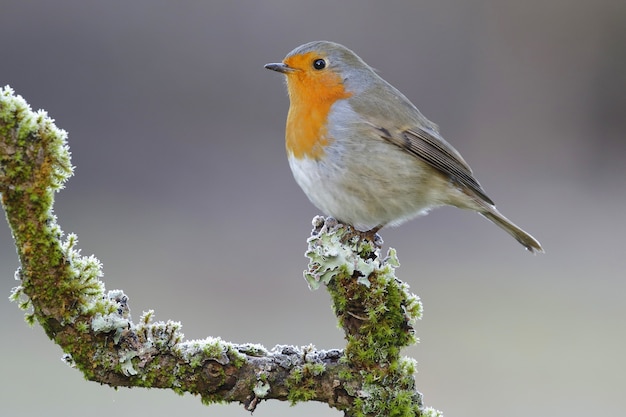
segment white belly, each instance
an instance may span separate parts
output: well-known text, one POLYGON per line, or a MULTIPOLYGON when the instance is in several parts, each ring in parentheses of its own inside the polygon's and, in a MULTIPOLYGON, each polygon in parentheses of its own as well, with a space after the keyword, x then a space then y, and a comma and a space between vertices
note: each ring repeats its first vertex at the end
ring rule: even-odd
POLYGON ((414 217, 425 214, 431 208, 445 204, 433 190, 441 188, 433 186, 435 182, 445 181, 437 175, 432 176, 430 170, 424 171, 414 157, 404 151, 389 144, 376 142, 367 149, 361 149, 347 153, 344 149, 338 149, 336 143, 328 148, 326 154, 319 160, 303 158, 299 159, 289 155, 289 162, 295 179, 313 204, 325 214, 352 225, 359 230, 366 231, 381 225, 397 225, 414 217), (361 158, 345 156, 359 154, 361 158))

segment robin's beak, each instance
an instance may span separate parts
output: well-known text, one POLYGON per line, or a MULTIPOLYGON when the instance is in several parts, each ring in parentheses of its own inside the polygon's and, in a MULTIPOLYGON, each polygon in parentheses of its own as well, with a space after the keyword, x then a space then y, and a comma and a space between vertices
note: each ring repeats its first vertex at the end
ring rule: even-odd
POLYGON ((283 63, 269 63, 264 66, 264 67, 271 70, 285 74, 295 71, 295 69, 290 67, 287 65, 283 63))

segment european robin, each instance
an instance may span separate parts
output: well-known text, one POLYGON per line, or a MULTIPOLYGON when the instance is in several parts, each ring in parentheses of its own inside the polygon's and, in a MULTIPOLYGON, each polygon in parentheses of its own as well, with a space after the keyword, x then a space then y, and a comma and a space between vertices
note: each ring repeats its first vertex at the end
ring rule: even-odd
POLYGON ((383 79, 353 51, 339 44, 326 41, 316 41, 299 46, 289 53, 281 63, 269 63, 265 68, 285 74, 290 104, 286 125, 286 146, 290 166, 296 181, 314 205, 326 214, 359 230, 374 233, 384 226, 395 226, 437 207, 447 205, 475 211, 506 231, 531 252, 544 252, 539 242, 500 213, 474 176, 471 169, 459 153, 440 134, 437 125, 428 120, 402 93, 383 79))

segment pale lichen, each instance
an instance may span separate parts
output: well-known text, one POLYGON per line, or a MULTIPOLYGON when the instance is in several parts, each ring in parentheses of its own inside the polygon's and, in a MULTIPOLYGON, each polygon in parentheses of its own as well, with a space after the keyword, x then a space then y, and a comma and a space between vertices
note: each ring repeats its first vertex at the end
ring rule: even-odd
POLYGON ((257 382, 253 389, 254 394, 259 398, 265 398, 268 394, 271 388, 269 383, 265 381, 257 381, 257 382))
MULTIPOLYGON (((313 221, 314 227, 306 255, 309 259, 309 268, 304 274, 312 290, 325 284, 332 298, 334 311, 338 318, 340 327, 344 329, 346 338, 345 361, 352 368, 357 370, 364 383, 352 393, 357 397, 352 411, 355 415, 386 415, 419 416, 421 412, 421 394, 416 390, 414 381, 415 361, 400 356, 400 349, 417 342, 413 327, 422 314, 422 305, 418 297, 410 292, 408 285, 396 278, 395 271, 399 264, 395 250, 391 248, 383 260, 380 255, 380 240, 372 242, 371 237, 355 231, 350 227, 330 218, 326 219, 318 216, 313 221)), ((303 369, 290 377, 301 386, 305 375, 303 369)), ((299 390, 299 401, 311 394, 306 385, 299 390)), ((345 380, 356 378, 347 372, 343 372, 345 380)), ((308 375, 313 373, 309 368, 308 375)))
POLYGON ((422 412, 421 416, 424 417, 442 417, 444 416, 443 412, 431 407, 427 407, 422 410, 422 412))
POLYGON ((358 245, 362 244, 357 236, 350 237, 345 241, 346 229, 339 223, 335 222, 323 223, 324 217, 318 216, 313 219, 314 228, 322 222, 324 228, 307 239, 308 249, 304 254, 310 260, 308 269, 304 272, 304 276, 308 283, 311 290, 317 290, 321 284, 327 284, 341 271, 351 275, 358 271, 358 282, 368 287, 370 283, 367 278, 373 272, 381 267, 379 256, 380 248, 374 248, 375 256, 371 258, 364 258, 359 255, 358 245))

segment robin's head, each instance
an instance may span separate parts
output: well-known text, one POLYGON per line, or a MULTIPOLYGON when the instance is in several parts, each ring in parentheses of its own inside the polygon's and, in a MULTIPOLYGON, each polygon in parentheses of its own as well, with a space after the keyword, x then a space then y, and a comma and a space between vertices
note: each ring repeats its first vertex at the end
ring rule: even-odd
POLYGON ((339 44, 326 41, 315 41, 297 47, 286 56, 282 63, 273 63, 265 65, 265 68, 285 74, 289 93, 292 102, 302 100, 324 101, 329 100, 333 101, 359 92, 367 85, 368 77, 375 76, 373 70, 359 57, 349 49, 339 44))

